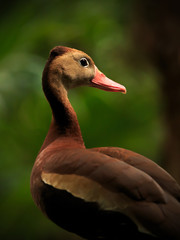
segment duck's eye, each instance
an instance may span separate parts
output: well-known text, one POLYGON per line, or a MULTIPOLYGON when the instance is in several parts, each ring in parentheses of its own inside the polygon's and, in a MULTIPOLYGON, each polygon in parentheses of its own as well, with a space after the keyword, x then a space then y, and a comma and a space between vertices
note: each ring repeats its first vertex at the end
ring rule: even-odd
POLYGON ((89 65, 89 63, 87 59, 85 58, 81 58, 80 61, 81 66, 86 67, 90 66, 89 65))

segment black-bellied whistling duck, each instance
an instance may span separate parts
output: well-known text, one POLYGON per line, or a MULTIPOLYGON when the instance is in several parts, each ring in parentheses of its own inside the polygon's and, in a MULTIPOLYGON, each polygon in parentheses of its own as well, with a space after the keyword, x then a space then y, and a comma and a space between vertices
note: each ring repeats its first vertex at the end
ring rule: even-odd
POLYGON ((125 87, 109 79, 102 73, 98 70, 93 61, 88 55, 81 51, 65 47, 59 46, 51 50, 50 55, 45 67, 43 74, 42 83, 44 92, 52 110, 52 121, 47 135, 38 155, 33 168, 31 178, 31 190, 33 198, 38 207, 55 223, 68 231, 73 232, 87 239, 128 239, 132 237, 135 239, 176 239, 180 239, 180 187, 174 179, 164 170, 152 161, 139 154, 121 148, 111 147, 107 147, 87 149, 85 147, 76 115, 68 99, 67 92, 70 89, 81 85, 94 87, 113 92, 126 92, 125 87))

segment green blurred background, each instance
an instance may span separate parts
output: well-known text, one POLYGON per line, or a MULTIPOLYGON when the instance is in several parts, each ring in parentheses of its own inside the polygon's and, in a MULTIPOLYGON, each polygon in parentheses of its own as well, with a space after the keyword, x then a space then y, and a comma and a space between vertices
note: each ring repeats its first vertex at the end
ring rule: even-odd
MULTIPOLYGON (((162 45, 158 44, 165 40, 164 49, 169 45, 177 46, 171 40, 177 35, 177 31, 167 32, 165 27, 161 39, 153 26, 163 25, 163 21, 158 20, 157 13, 163 13, 160 4, 164 5, 165 1, 159 1, 158 6, 150 4, 150 8, 143 1, 123 0, 100 1, 94 0, 63 1, 59 0, 36 0, 26 2, 27 1, 0 1, 0 8, 0 125, 0 202, 1 222, 0 239, 7 239, 73 239, 80 239, 80 238, 61 229, 44 217, 34 204, 30 194, 30 178, 31 170, 37 154, 46 135, 51 119, 51 111, 41 89, 41 75, 50 50, 57 45, 63 45, 83 50, 92 57, 99 69, 112 79, 126 86, 128 94, 112 93, 104 92, 97 89, 85 88, 74 89, 68 94, 71 102, 77 113, 85 143, 88 148, 99 146, 118 146, 138 152, 167 167, 165 140, 169 141, 169 121, 166 106, 169 100, 164 98, 164 91, 162 82, 168 82, 163 73, 161 66, 155 57, 162 52, 162 45)), ((177 15, 167 6, 165 15, 160 15, 159 19, 177 15)), ((177 96, 178 83, 177 81, 173 94, 177 96)), ((175 117, 177 124, 179 124, 179 120, 175 117)))

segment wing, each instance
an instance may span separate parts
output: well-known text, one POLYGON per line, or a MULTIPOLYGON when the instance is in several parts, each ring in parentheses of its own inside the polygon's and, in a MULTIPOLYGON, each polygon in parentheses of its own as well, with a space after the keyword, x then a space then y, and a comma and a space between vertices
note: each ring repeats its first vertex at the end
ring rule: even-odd
POLYGON ((129 150, 121 148, 115 147, 103 147, 99 148, 93 148, 92 150, 106 154, 106 155, 120 160, 142 171, 146 173, 150 176, 165 190, 169 192, 169 193, 180 201, 180 188, 179 184, 175 181, 175 179, 162 168, 154 162, 147 158, 141 155, 129 150))
POLYGON ((147 231, 164 235, 166 234, 175 235, 179 234, 179 227, 180 207, 178 202, 163 190, 159 184, 150 176, 148 174, 124 161, 119 161, 119 159, 111 157, 95 150, 79 149, 72 149, 56 150, 46 149, 45 154, 44 151, 39 155, 39 158, 43 157, 46 161, 42 168, 41 178, 44 183, 51 186, 56 189, 67 191, 74 196, 87 202, 93 202, 98 204, 101 209, 120 212, 131 218, 138 226, 140 230, 145 232, 147 231), (169 222, 171 222, 172 227, 169 228, 169 222))
MULTIPOLYGON (((135 200, 144 200, 158 202, 166 202, 166 198, 164 193, 160 186, 149 176, 145 173, 138 169, 126 163, 115 158, 110 157, 100 153, 85 149, 66 149, 61 151, 50 151, 46 154, 50 156, 50 162, 46 156, 46 162, 43 168, 43 176, 47 175, 52 176, 56 176, 57 178, 64 179, 64 181, 68 181, 72 184, 75 179, 79 179, 80 184, 84 184, 84 180, 85 181, 92 185, 97 184, 103 188, 115 193, 124 193, 129 197, 135 200)), ((53 185, 55 181, 52 180, 53 185)))

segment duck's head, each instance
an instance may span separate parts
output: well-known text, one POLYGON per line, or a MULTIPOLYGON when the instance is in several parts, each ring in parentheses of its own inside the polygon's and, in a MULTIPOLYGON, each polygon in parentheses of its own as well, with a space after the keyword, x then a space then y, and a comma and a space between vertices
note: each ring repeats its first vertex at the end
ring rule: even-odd
POLYGON ((60 46, 56 46, 58 47, 53 48, 50 52, 49 58, 43 73, 43 88, 46 88, 47 83, 54 87, 58 89, 63 86, 67 90, 79 86, 89 86, 98 88, 103 90, 115 92, 119 92, 126 93, 126 88, 120 84, 113 81, 106 77, 103 73, 98 70, 93 61, 87 54, 81 51, 74 49, 66 47, 60 46))

